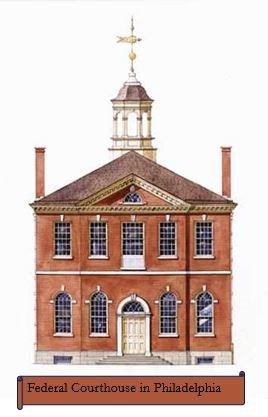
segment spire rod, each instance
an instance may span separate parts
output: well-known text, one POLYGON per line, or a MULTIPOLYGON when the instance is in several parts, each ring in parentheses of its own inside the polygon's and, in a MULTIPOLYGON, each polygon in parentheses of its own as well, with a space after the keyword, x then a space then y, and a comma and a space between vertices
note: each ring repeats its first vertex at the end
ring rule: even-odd
POLYGON ((133 15, 131 18, 131 25, 130 27, 131 35, 127 36, 120 36, 116 37, 118 38, 117 42, 128 43, 130 44, 130 52, 128 56, 131 62, 130 72, 130 76, 135 77, 133 61, 136 59, 136 54, 134 51, 134 44, 137 42, 141 41, 142 39, 137 37, 134 34, 134 29, 133 15))

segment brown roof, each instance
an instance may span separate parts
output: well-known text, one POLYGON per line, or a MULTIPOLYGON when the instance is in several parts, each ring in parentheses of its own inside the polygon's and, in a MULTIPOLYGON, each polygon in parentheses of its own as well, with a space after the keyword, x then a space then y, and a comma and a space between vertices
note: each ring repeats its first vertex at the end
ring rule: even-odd
POLYGON ((82 200, 111 185, 115 182, 132 174, 136 175, 141 178, 180 199, 187 202, 222 203, 232 203, 231 201, 181 176, 134 151, 131 151, 127 153, 92 172, 41 199, 37 203, 42 204, 46 202, 76 202, 82 200))
POLYGON ((131 84, 125 83, 121 89, 120 89, 118 94, 116 98, 110 101, 128 101, 126 100, 133 101, 138 101, 142 100, 147 101, 153 101, 148 95, 144 87, 140 84, 131 84))

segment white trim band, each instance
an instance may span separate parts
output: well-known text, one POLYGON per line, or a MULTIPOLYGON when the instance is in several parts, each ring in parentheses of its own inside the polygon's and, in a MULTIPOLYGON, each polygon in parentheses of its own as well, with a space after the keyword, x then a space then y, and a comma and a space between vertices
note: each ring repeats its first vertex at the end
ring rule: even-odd
POLYGON ((232 273, 232 271, 221 271, 223 270, 217 271, 146 271, 134 270, 136 271, 131 270, 109 271, 98 271, 100 270, 92 271, 47 271, 36 271, 36 275, 187 275, 185 274, 192 275, 228 275, 232 273))

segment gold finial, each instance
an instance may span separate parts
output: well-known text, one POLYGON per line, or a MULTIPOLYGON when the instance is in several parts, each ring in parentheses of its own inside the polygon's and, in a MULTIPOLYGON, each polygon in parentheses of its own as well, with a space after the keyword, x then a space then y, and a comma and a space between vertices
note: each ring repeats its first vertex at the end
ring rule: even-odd
POLYGON ((118 38, 117 42, 128 43, 131 45, 131 49, 129 55, 128 54, 130 61, 131 59, 131 72, 134 73, 133 61, 136 59, 136 54, 133 50, 133 47, 134 43, 141 41, 142 39, 135 36, 134 34, 134 30, 133 17, 131 17, 131 25, 130 30, 131 28, 131 34, 130 36, 126 36, 124 37, 118 36, 118 38))

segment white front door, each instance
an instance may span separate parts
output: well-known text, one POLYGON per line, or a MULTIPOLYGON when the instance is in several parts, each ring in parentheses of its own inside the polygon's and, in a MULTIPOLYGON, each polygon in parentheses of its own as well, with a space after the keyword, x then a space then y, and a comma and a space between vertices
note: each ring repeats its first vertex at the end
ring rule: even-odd
POLYGON ((132 316, 123 316, 123 323, 122 330, 123 352, 125 354, 145 354, 145 316, 136 316, 130 315, 132 316))

